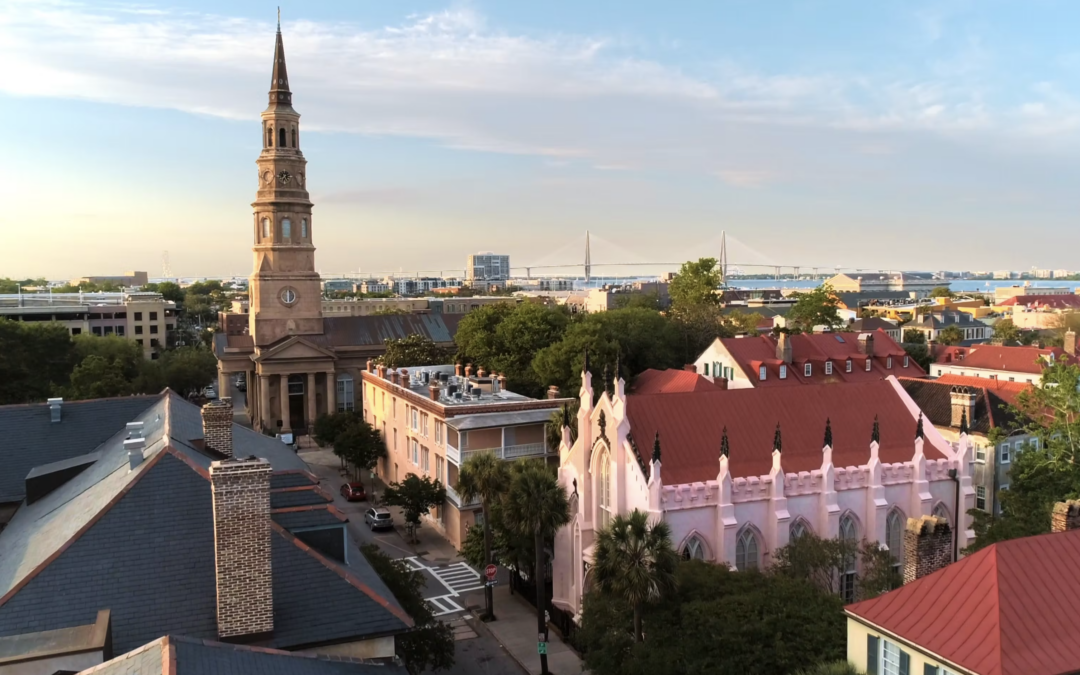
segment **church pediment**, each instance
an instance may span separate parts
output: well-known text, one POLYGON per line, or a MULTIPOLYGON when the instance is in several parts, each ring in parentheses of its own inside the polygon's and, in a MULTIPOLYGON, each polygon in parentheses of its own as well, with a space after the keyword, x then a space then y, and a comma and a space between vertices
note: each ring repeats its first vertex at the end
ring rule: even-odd
POLYGON ((279 344, 268 349, 260 350, 260 353, 253 357, 254 361, 262 363, 285 361, 305 360, 335 358, 334 353, 315 344, 300 336, 295 336, 286 339, 279 344))

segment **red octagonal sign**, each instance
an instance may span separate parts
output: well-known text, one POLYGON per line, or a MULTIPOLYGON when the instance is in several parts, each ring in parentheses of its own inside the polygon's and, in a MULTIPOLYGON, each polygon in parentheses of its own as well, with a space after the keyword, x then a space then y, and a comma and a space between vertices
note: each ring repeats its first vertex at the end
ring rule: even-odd
POLYGON ((497 572, 497 567, 493 564, 488 564, 485 569, 485 574, 486 578, 490 581, 495 579, 497 572))

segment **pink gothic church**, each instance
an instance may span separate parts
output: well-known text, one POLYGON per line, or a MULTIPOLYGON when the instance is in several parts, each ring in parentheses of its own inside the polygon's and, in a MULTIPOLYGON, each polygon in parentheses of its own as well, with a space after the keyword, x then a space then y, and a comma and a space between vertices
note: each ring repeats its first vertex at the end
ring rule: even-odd
MULTIPOLYGON (((711 561, 742 570, 769 566, 773 552, 806 531, 822 537, 876 540, 887 546, 903 569, 903 532, 908 518, 935 515, 952 523, 963 522, 955 534, 954 551, 964 548, 974 536, 966 511, 975 505, 971 476, 972 452, 964 434, 955 448, 938 433, 893 376, 868 382, 757 389, 724 389, 712 384, 669 393, 627 394, 621 378, 596 399, 590 373, 584 372, 575 441, 564 427, 558 478, 571 497, 571 522, 555 535, 553 604, 579 618, 583 592, 587 589, 596 533, 615 515, 639 509, 670 524, 675 545, 684 557, 711 561)), ((845 573, 844 594, 854 600, 855 568, 845 573)))

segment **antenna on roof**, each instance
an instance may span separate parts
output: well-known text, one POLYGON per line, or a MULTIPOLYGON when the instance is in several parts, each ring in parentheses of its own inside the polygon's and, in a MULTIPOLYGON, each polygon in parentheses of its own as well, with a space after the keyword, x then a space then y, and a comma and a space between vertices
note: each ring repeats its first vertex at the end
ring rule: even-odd
POLYGON ((281 20, 280 18, 281 14, 280 10, 280 6, 278 6, 277 9, 277 30, 280 34, 281 28, 281 20))

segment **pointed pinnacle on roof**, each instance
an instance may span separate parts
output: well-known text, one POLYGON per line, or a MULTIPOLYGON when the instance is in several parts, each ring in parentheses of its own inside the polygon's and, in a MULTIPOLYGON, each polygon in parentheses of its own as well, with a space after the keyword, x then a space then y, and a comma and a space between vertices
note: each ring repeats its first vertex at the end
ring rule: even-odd
POLYGON ((916 439, 920 438, 924 438, 923 417, 920 411, 918 419, 916 431, 916 439))
POLYGON ((780 423, 778 420, 774 434, 774 451, 779 452, 782 450, 782 443, 780 423))
POLYGON ((269 101, 271 105, 276 104, 291 106, 291 93, 289 86, 282 36, 280 28, 280 8, 279 11, 279 22, 276 37, 274 60, 271 87, 269 95, 269 101))
POLYGON ((661 462, 661 456, 660 435, 658 429, 655 436, 652 457, 652 462, 661 462))
POLYGON ((880 443, 880 430, 878 416, 879 415, 875 415, 873 426, 871 441, 876 443, 880 443))
POLYGON ((960 433, 965 434, 969 433, 969 421, 968 423, 966 408, 962 411, 962 415, 960 425, 960 433))
POLYGON ((831 426, 831 420, 827 416, 825 431, 823 447, 826 446, 832 447, 833 443, 833 436, 831 426))
POLYGON ((720 450, 721 456, 725 457, 729 457, 730 450, 729 445, 728 431, 726 426, 724 426, 722 431, 721 446, 720 450))

